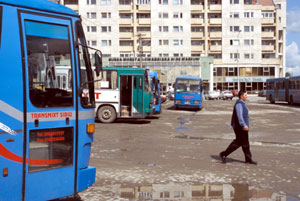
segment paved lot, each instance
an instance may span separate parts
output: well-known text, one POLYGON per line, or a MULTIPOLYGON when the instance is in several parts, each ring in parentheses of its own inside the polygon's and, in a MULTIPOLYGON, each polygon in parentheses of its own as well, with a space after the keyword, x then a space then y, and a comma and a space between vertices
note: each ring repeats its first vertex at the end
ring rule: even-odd
POLYGON ((242 149, 238 150, 228 157, 227 164, 222 164, 218 156, 219 152, 225 149, 234 137, 233 130, 229 128, 232 110, 235 100, 226 100, 204 101, 204 110, 198 111, 174 110, 172 106, 173 102, 168 102, 163 105, 163 112, 159 118, 140 120, 120 120, 112 124, 105 124, 97 123, 90 164, 97 167, 97 175, 95 185, 80 194, 82 200, 132 200, 140 196, 140 200, 146 200, 147 196, 151 200, 193 200, 197 197, 204 199, 200 189, 207 189, 208 195, 221 199, 247 200, 251 198, 253 200, 264 197, 270 200, 300 200, 300 106, 290 106, 285 103, 269 104, 264 98, 250 96, 247 102, 250 113, 250 133, 251 149, 254 160, 258 161, 258 166, 244 164, 242 149), (209 194, 210 190, 216 194, 209 194))

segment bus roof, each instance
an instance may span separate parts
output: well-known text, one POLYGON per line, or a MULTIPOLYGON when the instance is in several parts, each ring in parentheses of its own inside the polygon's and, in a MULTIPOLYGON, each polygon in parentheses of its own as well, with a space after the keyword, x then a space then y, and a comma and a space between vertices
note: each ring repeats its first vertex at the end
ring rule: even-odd
POLYGON ((176 80, 179 79, 191 79, 196 80, 200 80, 202 79, 198 76, 188 75, 180 75, 182 76, 178 76, 176 79, 176 80))
POLYGON ((267 79, 266 82, 271 82, 284 80, 287 78, 284 77, 280 77, 282 78, 275 78, 267 79))
POLYGON ((300 76, 292 76, 294 77, 289 77, 290 80, 300 80, 300 76))
POLYGON ((103 67, 103 70, 143 70, 143 71, 147 70, 147 69, 140 67, 103 67))
POLYGON ((65 15, 79 16, 76 12, 71 9, 57 3, 52 2, 48 0, 0 0, 0 4, 4 4, 12 6, 20 7, 37 10, 44 11, 48 11, 65 15))

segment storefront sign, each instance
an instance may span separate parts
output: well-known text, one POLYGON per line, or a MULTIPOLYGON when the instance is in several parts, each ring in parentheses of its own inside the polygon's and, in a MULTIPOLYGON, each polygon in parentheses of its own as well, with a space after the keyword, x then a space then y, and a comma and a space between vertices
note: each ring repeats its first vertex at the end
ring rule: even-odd
MULTIPOLYGON (((266 77, 240 77, 239 80, 240 78, 240 82, 267 82, 265 81, 270 78, 266 77)), ((226 82, 238 82, 238 78, 236 77, 226 77, 226 82)))

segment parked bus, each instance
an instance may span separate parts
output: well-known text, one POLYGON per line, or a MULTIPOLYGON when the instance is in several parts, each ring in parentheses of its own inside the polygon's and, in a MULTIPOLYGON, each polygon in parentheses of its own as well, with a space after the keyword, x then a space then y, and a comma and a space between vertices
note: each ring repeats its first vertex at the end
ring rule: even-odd
POLYGON ((266 83, 267 87, 266 92, 266 98, 273 104, 277 101, 283 101, 287 102, 292 105, 295 103, 300 103, 300 76, 296 76, 294 77, 267 79, 266 83))
POLYGON ((131 67, 104 67, 101 77, 97 78, 102 81, 96 83, 96 88, 95 92, 96 100, 96 108, 95 112, 100 122, 107 123, 114 122, 118 118, 144 118, 150 115, 153 111, 152 104, 152 98, 150 86, 150 77, 147 70, 145 68, 131 67))
POLYGON ((179 108, 189 108, 202 109, 203 106, 202 101, 202 96, 203 86, 202 81, 200 77, 187 75, 188 76, 180 76, 176 78, 175 86, 174 105, 176 109, 179 108))
MULTIPOLYGON (((49 200, 74 195, 94 184, 96 171, 95 167, 89 166, 89 161, 94 132, 94 114, 95 100, 93 74, 80 17, 76 12, 61 5, 45 0, 0 0, 0 83, 2 87, 0 97, 0 201, 38 201, 49 200), (62 73, 57 66, 66 66, 63 72, 69 73, 62 73), (88 96, 83 96, 81 91, 88 90, 88 96)), ((101 63, 98 50, 95 55, 97 63, 101 63)), ((97 75, 101 66, 97 65, 97 75)))
POLYGON ((161 97, 160 79, 159 81, 157 72, 150 72, 151 84, 151 89, 153 96, 153 113, 156 114, 160 114, 161 112, 161 105, 162 101, 160 95, 161 97))

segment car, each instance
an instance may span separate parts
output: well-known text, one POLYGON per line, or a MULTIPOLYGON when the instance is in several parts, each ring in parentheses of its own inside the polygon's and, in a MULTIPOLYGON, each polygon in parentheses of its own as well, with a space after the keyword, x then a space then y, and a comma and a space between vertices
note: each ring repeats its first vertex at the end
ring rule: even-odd
POLYGON ((261 90, 260 92, 259 90, 258 96, 262 97, 266 97, 266 90, 261 90))
POLYGON ((221 99, 225 100, 230 99, 231 101, 233 97, 233 93, 231 91, 227 90, 224 91, 223 90, 220 96, 221 99))
POLYGON ((218 91, 209 91, 207 95, 207 99, 210 100, 216 100, 214 99, 218 100, 220 96, 220 92, 218 91))

